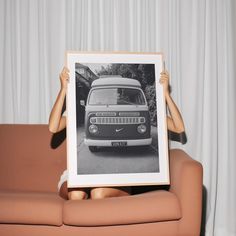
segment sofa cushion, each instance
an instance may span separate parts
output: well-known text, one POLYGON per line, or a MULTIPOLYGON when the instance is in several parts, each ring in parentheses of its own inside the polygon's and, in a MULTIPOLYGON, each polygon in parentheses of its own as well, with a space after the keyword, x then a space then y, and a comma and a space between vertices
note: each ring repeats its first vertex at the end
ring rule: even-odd
POLYGON ((5 223, 28 224, 36 224, 53 225, 58 226, 62 225, 62 212, 63 204, 64 200, 59 197, 57 193, 46 193, 28 192, 6 191, 0 190, 0 223, 5 223))
POLYGON ((18 124, 20 125, 12 124, 0 124, 0 189, 3 190, 32 191, 43 192, 57 192, 57 185, 61 175, 66 167, 66 142, 63 142, 60 146, 59 144, 65 133, 64 130, 53 135, 48 131, 48 125, 28 125, 18 124))
POLYGON ((65 202, 63 210, 63 223, 68 225, 81 226, 97 226, 131 224, 152 222, 165 221, 177 220, 181 218, 181 214, 180 205, 176 195, 167 191, 161 190, 145 193, 136 195, 103 199, 91 200, 70 200, 65 202))

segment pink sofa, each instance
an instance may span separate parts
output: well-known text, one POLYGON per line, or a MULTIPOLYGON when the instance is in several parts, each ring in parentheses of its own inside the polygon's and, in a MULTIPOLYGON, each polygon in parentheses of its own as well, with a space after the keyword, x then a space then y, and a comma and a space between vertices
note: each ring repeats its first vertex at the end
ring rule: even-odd
POLYGON ((173 236, 177 235, 188 236, 200 234, 202 195, 202 165, 191 158, 181 150, 170 150, 170 159, 171 184, 168 190, 162 189, 125 197, 95 200, 71 201, 65 200, 58 196, 57 189, 58 180, 66 165, 66 145, 62 133, 52 137, 46 125, 0 125, 0 235, 7 236, 32 236, 36 235, 65 236, 86 235, 119 236, 145 235, 152 236, 173 236))

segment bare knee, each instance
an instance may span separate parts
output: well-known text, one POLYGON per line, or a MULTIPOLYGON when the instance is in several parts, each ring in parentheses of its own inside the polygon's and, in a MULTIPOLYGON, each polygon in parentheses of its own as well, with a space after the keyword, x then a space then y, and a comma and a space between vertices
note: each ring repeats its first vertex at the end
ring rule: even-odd
POLYGON ((94 188, 93 190, 92 188, 90 195, 91 195, 91 199, 102 199, 108 197, 109 193, 107 190, 107 188, 94 188))
POLYGON ((129 192, 127 191, 125 191, 119 188, 111 188, 107 187, 105 188, 99 187, 101 188, 95 188, 91 190, 91 199, 100 199, 114 197, 118 197, 125 196, 129 195, 129 192))
POLYGON ((73 190, 68 192, 68 196, 69 200, 80 200, 87 199, 88 197, 87 193, 85 191, 79 190, 73 190))

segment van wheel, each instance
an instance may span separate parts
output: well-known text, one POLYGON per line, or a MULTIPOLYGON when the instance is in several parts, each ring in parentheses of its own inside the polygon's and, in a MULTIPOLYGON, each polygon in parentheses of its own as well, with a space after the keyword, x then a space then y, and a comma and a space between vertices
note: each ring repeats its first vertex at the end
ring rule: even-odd
POLYGON ((89 150, 92 152, 97 152, 98 150, 99 149, 95 146, 89 146, 89 150))

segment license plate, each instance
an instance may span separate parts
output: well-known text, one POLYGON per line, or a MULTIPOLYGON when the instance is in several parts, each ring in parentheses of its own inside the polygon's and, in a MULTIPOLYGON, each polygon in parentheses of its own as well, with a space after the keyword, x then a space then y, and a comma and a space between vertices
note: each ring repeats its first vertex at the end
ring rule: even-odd
POLYGON ((112 142, 112 144, 111 142, 112 146, 127 146, 127 142, 112 142))

